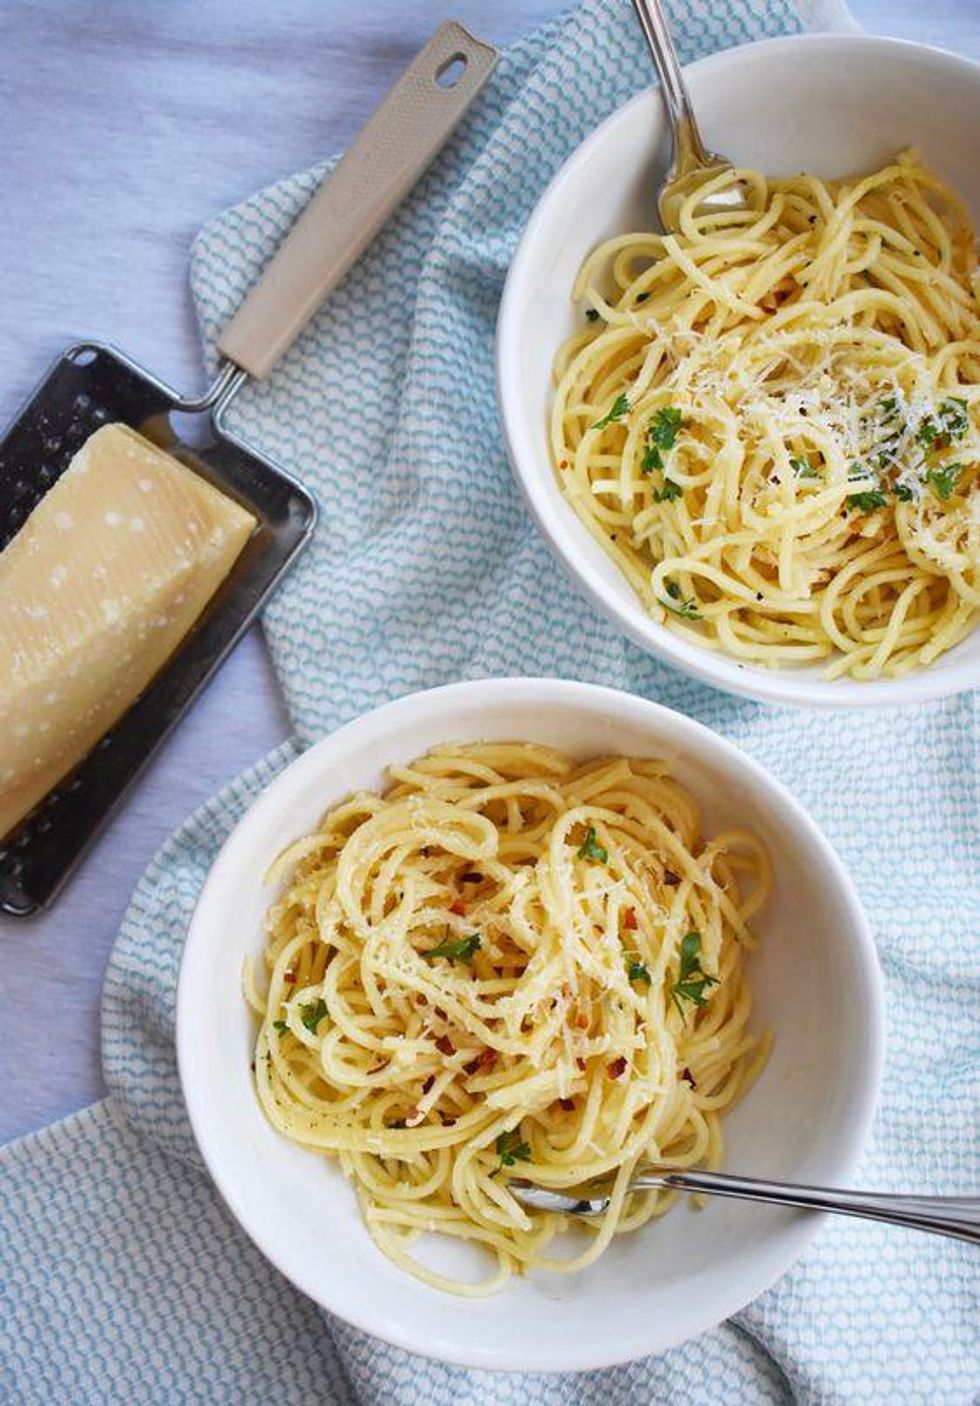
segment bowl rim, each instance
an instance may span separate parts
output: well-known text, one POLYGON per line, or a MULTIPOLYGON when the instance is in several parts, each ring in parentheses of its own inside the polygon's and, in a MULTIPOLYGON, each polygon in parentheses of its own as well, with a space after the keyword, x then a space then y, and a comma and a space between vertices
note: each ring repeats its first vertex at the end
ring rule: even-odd
POLYGON ((402 723, 434 702, 454 704, 453 716, 463 716, 470 704, 558 706, 629 717, 689 757, 713 759, 719 770, 752 775, 764 798, 792 810, 809 846, 823 858, 848 913, 851 953, 867 996, 863 1031, 866 1053, 858 1074, 855 1109, 835 1140, 835 1180, 843 1184, 851 1177, 869 1137, 878 1102, 884 1066, 884 985, 871 930, 855 885, 838 854, 808 811, 784 784, 742 748, 701 723, 659 703, 600 685, 556 678, 508 677, 458 682, 404 695, 357 717, 327 735, 295 759, 257 796, 226 838, 205 879, 192 916, 180 962, 176 1002, 176 1048, 180 1085, 194 1138, 212 1182, 231 1214, 265 1258, 304 1294, 357 1329, 417 1355, 484 1370, 558 1372, 592 1370, 628 1362, 694 1338, 745 1307, 779 1280, 801 1256, 825 1220, 822 1214, 798 1217, 778 1228, 783 1247, 772 1263, 757 1267, 729 1297, 718 1296, 690 1318, 684 1329, 653 1345, 636 1335, 607 1347, 597 1334, 571 1339, 561 1361, 530 1359, 520 1347, 503 1350, 438 1337, 426 1343, 384 1314, 347 1305, 342 1281, 326 1294, 322 1283, 291 1265, 269 1232, 243 1204, 229 1147, 211 1129, 207 1083, 193 1055, 197 1023, 196 986, 213 938, 215 896, 227 876, 238 872, 252 834, 283 814, 314 773, 326 777, 324 805, 328 804, 331 756, 350 746, 378 749, 399 736, 402 723))
MULTIPOLYGON (((523 436, 519 361, 510 351, 521 340, 524 274, 549 218, 551 204, 574 178, 578 167, 632 110, 647 103, 658 86, 654 84, 634 95, 597 124, 564 160, 536 202, 522 232, 506 276, 496 321, 494 355, 497 410, 508 462, 525 505, 543 539, 571 582, 599 611, 643 651, 720 690, 760 702, 818 709, 908 706, 965 692, 980 685, 980 665, 968 658, 944 664, 941 660, 902 678, 862 681, 820 679, 816 663, 811 676, 764 668, 688 642, 648 615, 625 581, 610 582, 581 555, 577 545, 589 531, 576 517, 566 523, 551 511, 544 485, 553 470, 549 460, 543 473, 538 466, 540 451, 523 436)), ((757 55, 804 48, 827 63, 844 50, 880 53, 886 50, 945 62, 970 74, 980 83, 980 62, 938 47, 903 39, 860 33, 810 32, 755 41, 718 51, 683 67, 686 75, 697 77, 757 59, 757 55)))

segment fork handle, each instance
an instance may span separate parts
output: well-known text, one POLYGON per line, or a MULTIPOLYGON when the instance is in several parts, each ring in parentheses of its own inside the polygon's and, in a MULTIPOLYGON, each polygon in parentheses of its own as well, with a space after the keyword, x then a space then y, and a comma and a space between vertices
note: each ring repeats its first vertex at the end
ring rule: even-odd
POLYGON ((871 1219, 945 1235, 980 1244, 980 1197, 963 1197, 896 1195, 798 1185, 712 1172, 686 1171, 639 1175, 632 1180, 631 1189, 666 1188, 805 1208, 871 1219))
POLYGON ((693 107, 660 0, 633 0, 635 11, 658 72, 672 130, 675 172, 680 176, 711 164, 711 158, 704 146, 696 121, 693 107))

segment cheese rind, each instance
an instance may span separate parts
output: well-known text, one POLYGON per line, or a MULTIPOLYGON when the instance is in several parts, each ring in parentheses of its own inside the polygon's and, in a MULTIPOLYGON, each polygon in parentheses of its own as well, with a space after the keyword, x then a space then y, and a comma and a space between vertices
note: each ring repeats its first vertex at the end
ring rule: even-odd
POLYGON ((117 721, 177 647, 230 570, 256 524, 252 515, 188 468, 126 426, 113 423, 93 434, 0 556, 0 837, 8 833, 117 721))

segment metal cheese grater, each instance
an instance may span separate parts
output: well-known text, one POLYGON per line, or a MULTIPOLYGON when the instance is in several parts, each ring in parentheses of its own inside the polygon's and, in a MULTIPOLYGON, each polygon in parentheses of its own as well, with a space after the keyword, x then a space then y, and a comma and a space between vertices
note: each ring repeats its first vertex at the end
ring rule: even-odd
POLYGON ((0 551, 7 545, 86 439, 103 424, 120 421, 139 431, 252 511, 258 525, 226 580, 166 665, 94 750, 0 844, 0 911, 26 916, 47 905, 138 772, 243 633, 313 532, 317 510, 312 496, 293 477, 224 428, 226 407, 249 380, 267 375, 443 145, 492 71, 497 54, 453 21, 442 25, 395 85, 315 195, 218 342, 222 363, 214 383, 200 399, 186 399, 115 349, 92 341, 75 344, 59 357, 0 441, 0 551), (200 433, 187 438, 177 417, 194 415, 200 433))

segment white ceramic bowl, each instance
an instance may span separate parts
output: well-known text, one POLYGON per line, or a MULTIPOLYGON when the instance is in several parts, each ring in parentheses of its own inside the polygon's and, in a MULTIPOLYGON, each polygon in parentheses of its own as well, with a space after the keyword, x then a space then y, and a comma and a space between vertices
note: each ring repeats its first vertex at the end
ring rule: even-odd
MULTIPOLYGON (((651 88, 614 113, 569 158, 545 192, 527 226, 509 272, 497 323, 497 375, 499 403, 506 444, 515 476, 539 530, 580 589, 639 646, 716 687, 762 700, 810 706, 853 707, 916 702, 980 685, 980 630, 924 671, 903 679, 866 682, 820 680, 819 666, 778 671, 747 665, 691 644, 651 619, 620 573, 575 514, 556 483, 547 442, 547 416, 552 394, 551 369, 556 349, 581 321, 569 295, 581 262, 596 245, 613 234, 651 225, 656 187, 669 155, 667 129, 659 92, 651 88)), ((686 74, 707 146, 774 175, 805 170, 828 176, 873 170, 906 145, 919 145, 926 160, 962 194, 980 228, 980 173, 976 134, 980 128, 980 66, 939 50, 871 36, 807 35, 763 42, 715 54, 688 67, 686 74)))
MULTIPOLYGON (((575 1276, 538 1273, 512 1281, 496 1296, 475 1302, 432 1290, 394 1267, 373 1244, 337 1165, 292 1145, 266 1123, 250 1081, 253 1024, 241 995, 242 960, 261 951, 263 917, 272 897, 260 877, 283 845, 313 828, 327 808, 353 789, 382 787, 386 764, 408 760, 446 741, 533 739, 584 758, 605 752, 662 757, 700 799, 709 830, 735 822, 758 831, 774 860, 776 889, 757 923, 762 948, 751 960, 757 1025, 775 1031, 774 1051, 758 1083, 726 1121, 727 1166, 742 1172, 816 1183, 847 1184, 872 1119, 882 1061, 882 998, 873 943, 853 886, 831 847, 791 794, 746 755, 699 724, 651 702, 594 686, 553 680, 509 679, 458 684, 402 698, 346 726, 305 753, 257 800, 226 842, 201 893, 184 952, 178 993, 177 1046, 184 1096, 198 1143, 220 1193, 256 1245, 301 1291, 357 1327, 418 1353, 483 1368, 570 1371, 626 1361, 690 1338, 741 1308, 783 1274, 816 1231, 819 1219, 793 1211, 715 1200, 700 1214, 678 1205, 663 1221, 618 1240, 595 1265, 575 1276)), ((451 1270, 469 1266, 468 1249, 441 1243, 440 1267, 451 1270)))

